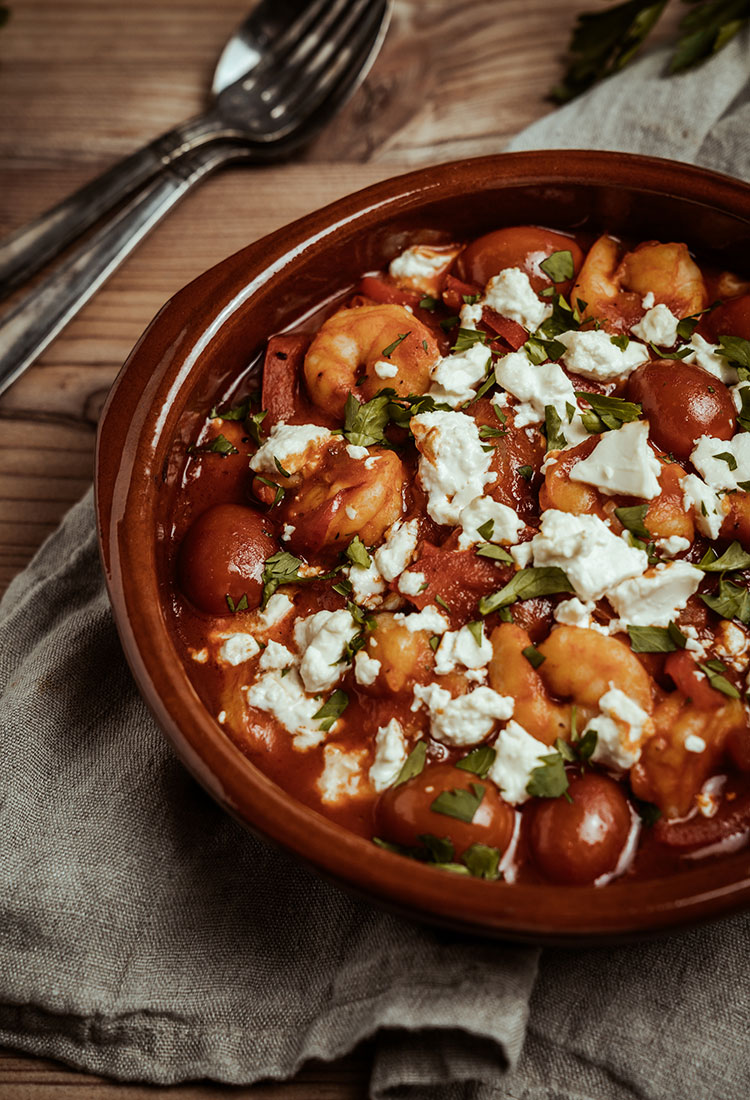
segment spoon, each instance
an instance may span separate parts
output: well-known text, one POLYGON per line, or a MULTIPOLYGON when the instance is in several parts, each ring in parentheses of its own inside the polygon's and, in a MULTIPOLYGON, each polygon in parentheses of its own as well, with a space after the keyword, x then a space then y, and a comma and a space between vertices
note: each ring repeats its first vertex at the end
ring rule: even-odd
POLYGON ((219 141, 246 144, 257 161, 285 158, 314 136, 363 79, 378 51, 387 27, 390 0, 260 0, 224 47, 214 73, 211 99, 205 112, 178 125, 123 160, 0 243, 0 300, 8 295, 152 177, 207 143, 219 141), (344 93, 332 97, 325 112, 322 107, 328 88, 314 83, 315 74, 326 70, 336 52, 356 51, 367 37, 371 47, 344 93), (303 132, 300 123, 302 115, 307 121, 320 106, 316 123, 303 132), (304 100, 317 94, 317 102, 304 100))

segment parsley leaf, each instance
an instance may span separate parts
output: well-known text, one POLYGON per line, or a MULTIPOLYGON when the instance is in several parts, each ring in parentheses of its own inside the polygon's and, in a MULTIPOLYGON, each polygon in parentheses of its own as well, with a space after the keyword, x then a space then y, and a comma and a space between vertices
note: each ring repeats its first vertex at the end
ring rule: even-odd
POLYGON ((535 335, 529 337, 522 347, 531 363, 535 365, 540 365, 550 360, 559 360, 565 352, 565 345, 554 339, 547 340, 535 335))
POLYGON ((546 658, 532 643, 521 651, 523 656, 527 659, 534 669, 539 668, 544 662, 546 658))
POLYGON ((500 546, 487 542, 477 544, 476 555, 509 564, 513 564, 514 560, 508 552, 500 546))
POLYGON ((741 408, 737 416, 737 422, 744 431, 750 431, 750 386, 744 386, 739 389, 739 394, 741 401, 741 408))
POLYGON ((649 505, 644 504, 630 507, 623 507, 615 508, 614 513, 617 518, 624 527, 637 537, 645 540, 649 540, 651 536, 645 525, 644 521, 649 505))
POLYGON ((633 798, 632 799, 637 813, 646 827, 651 827, 661 818, 662 814, 661 810, 655 804, 637 799, 633 798))
POLYGON ((475 621, 467 622, 466 626, 473 638, 477 646, 481 646, 483 640, 484 624, 480 621, 475 621))
POLYGON ((700 598, 723 619, 736 619, 745 624, 750 624, 750 591, 731 582, 722 577, 719 586, 718 595, 711 595, 699 593, 700 598))
POLYGON ((483 779, 486 777, 496 758, 496 750, 488 745, 481 745, 466 756, 455 763, 456 767, 473 773, 483 779))
POLYGON ((223 434, 219 434, 209 442, 200 446, 190 445, 188 448, 188 455, 216 453, 223 457, 240 453, 238 450, 223 434))
POLYGON ((561 752, 557 751, 539 758, 541 763, 531 771, 529 780, 526 786, 527 793, 533 797, 556 798, 564 794, 568 787, 568 781, 561 752))
POLYGON ((735 367, 750 370, 750 340, 738 336, 726 335, 720 335, 719 344, 716 354, 725 358, 735 367))
POLYGON ((454 845, 448 837, 438 837, 432 834, 421 834, 417 837, 427 850, 432 861, 440 864, 453 862, 455 854, 454 845))
POLYGON ((645 653, 672 652, 676 650, 685 648, 686 638, 675 624, 670 622, 669 627, 628 625, 627 630, 631 643, 631 647, 634 653, 645 653))
POLYGON ((303 562, 286 551, 279 551, 266 560, 262 576, 264 586, 261 607, 265 608, 270 597, 280 585, 297 582, 302 579, 299 574, 299 570, 303 562))
POLYGON ((568 281, 574 277, 574 264, 571 250, 560 250, 552 253, 543 261, 539 265, 540 269, 548 276, 553 283, 560 283, 568 281))
POLYGON ((426 758, 427 746, 425 741, 419 740, 416 744, 407 757, 391 787, 396 787, 420 774, 424 769, 426 758))
POLYGON ((531 567, 519 570, 501 590, 489 596, 482 597, 479 603, 480 615, 485 616, 497 610, 508 606, 518 600, 523 600, 545 595, 560 593, 573 593, 574 589, 566 573, 558 567, 531 567))
MULTIPOLYGON (((239 421, 243 420, 247 417, 249 410, 251 398, 247 397, 239 404, 220 410, 218 406, 214 406, 209 413, 209 419, 220 419, 226 421, 239 421)), ((266 416, 265 412, 261 414, 256 415, 266 416)))
POLYGON ((477 532, 481 536, 483 540, 487 541, 491 540, 494 529, 494 519, 490 518, 477 528, 477 532))
POLYGON ((481 784, 471 783, 471 791, 461 788, 441 792, 430 805, 430 809, 434 812, 449 816, 469 824, 473 821, 476 812, 484 797, 485 789, 481 784))
POLYGON ((372 561, 371 557, 359 536, 357 535, 352 540, 346 550, 346 557, 355 565, 368 569, 372 561))
POLYGON ((494 882, 502 876, 498 869, 500 860, 500 851, 496 848, 487 846, 480 843, 475 843, 465 850, 461 858, 472 876, 494 882))
POLYGON ((731 570, 742 570, 750 568, 750 554, 744 551, 739 542, 735 540, 720 557, 716 558, 713 551, 709 551, 697 565, 705 572, 723 572, 731 570))
POLYGON ((545 405, 545 425, 544 430, 547 441, 547 450, 559 450, 566 446, 567 440, 561 429, 562 424, 561 419, 554 406, 550 405, 545 405))
POLYGON ((271 506, 272 508, 278 506, 284 498, 285 494, 285 489, 276 482, 257 473, 256 477, 259 482, 264 485, 275 490, 275 497, 271 506))
POLYGON ((456 341, 451 350, 455 352, 461 352, 465 351, 478 343, 485 344, 487 337, 485 332, 473 329, 459 328, 456 339, 456 341))
POLYGON ((380 443, 388 443, 383 433, 389 419, 388 407, 390 400, 390 393, 381 393, 361 405, 351 392, 346 401, 343 433, 348 442, 357 446, 369 446, 380 443))
POLYGON ((320 725, 321 730, 328 732, 346 708, 349 702, 348 695, 343 691, 337 688, 312 717, 315 720, 321 720, 320 725))
POLYGON ((713 458, 726 462, 731 472, 737 469, 737 461, 734 455, 730 452, 722 452, 714 454, 713 458))
POLYGON ((523 478, 528 481, 532 480, 533 474, 533 468, 528 465, 523 465, 518 468, 518 474, 523 478))
MULTIPOLYGON (((699 667, 706 675, 712 688, 720 692, 730 698, 736 699, 740 699, 740 693, 736 687, 732 684, 718 671, 710 666, 715 662, 710 662, 705 664, 699 662, 699 667)), ((722 664, 721 668, 722 672, 726 668, 722 664)), ((721 664, 719 661, 715 664, 721 664)))
POLYGON ((670 73, 681 72, 722 49, 739 31, 750 15, 747 5, 743 0, 688 0, 693 6, 680 23, 680 37, 669 67, 670 73))
POLYGON ((433 313, 439 303, 439 300, 429 295, 425 295, 419 302, 419 307, 429 311, 433 313))
POLYGON ((248 610, 248 601, 247 594, 244 592, 240 599, 236 603, 229 594, 225 594, 225 599, 230 612, 233 614, 240 611, 248 610))
POLYGON ((613 431, 619 429, 623 424, 637 420, 642 412, 642 407, 638 404, 629 402, 619 398, 609 397, 584 391, 575 391, 576 397, 584 399, 591 407, 606 427, 613 431))
POLYGON ((381 351, 381 355, 385 358, 389 358, 399 345, 411 334, 411 329, 405 333, 398 335, 394 341, 381 351))

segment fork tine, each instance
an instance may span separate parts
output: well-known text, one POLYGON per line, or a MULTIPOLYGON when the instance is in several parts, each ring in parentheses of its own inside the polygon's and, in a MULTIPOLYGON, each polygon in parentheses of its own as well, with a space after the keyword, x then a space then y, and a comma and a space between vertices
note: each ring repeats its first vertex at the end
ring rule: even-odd
MULTIPOLYGON (((263 83, 263 79, 269 72, 273 75, 277 75, 280 64, 286 65, 291 55, 295 54, 304 43, 326 33, 326 29, 332 18, 336 17, 341 6, 347 0, 310 0, 302 9, 281 34, 274 41, 274 50, 262 58, 245 77, 240 78, 244 91, 250 91, 263 83)), ((278 6, 279 0, 270 0, 269 5, 278 6)))
POLYGON ((299 109, 305 117, 309 116, 326 97, 333 86, 352 66, 355 61, 361 66, 377 37, 377 29, 382 22, 387 5, 385 0, 345 0, 333 29, 312 43, 302 44, 296 58, 298 63, 296 67, 289 63, 277 84, 264 89, 263 97, 273 119, 288 119, 287 126, 297 125, 296 113, 299 109))

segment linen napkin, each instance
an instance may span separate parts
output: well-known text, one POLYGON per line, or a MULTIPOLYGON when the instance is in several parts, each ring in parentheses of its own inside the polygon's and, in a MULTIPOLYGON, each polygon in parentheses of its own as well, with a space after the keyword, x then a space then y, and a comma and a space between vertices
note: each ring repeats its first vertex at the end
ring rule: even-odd
MULTIPOLYGON (((470 938, 415 925, 354 900, 242 830, 215 805, 179 764, 140 700, 121 654, 98 563, 90 493, 69 515, 7 592, 0 612, 0 1043, 118 1078, 165 1084, 204 1077, 233 1084, 291 1077, 308 1058, 336 1059, 366 1038, 376 1041, 370 1095, 378 1100, 685 1100, 743 1100, 750 1092, 750 968, 746 948, 750 918, 744 915, 648 944, 610 950, 544 951, 470 938)), ((663 79, 664 55, 656 52, 586 96, 529 128, 510 147, 613 147, 693 160, 746 177, 750 174, 750 43, 745 33, 699 71, 663 79)))

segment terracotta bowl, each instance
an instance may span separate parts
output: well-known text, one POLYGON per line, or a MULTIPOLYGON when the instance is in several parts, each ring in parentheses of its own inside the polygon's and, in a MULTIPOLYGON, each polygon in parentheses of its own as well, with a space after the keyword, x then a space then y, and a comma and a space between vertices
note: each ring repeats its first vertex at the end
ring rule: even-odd
POLYGON ((539 223, 553 227, 605 229, 640 239, 684 240, 705 257, 742 271, 750 248, 750 186, 675 162, 602 152, 542 151, 469 160, 417 171, 378 184, 301 219, 228 258, 183 289, 160 312, 136 346, 110 393, 98 437, 96 490, 101 548, 111 601, 127 659, 146 702, 187 767, 219 803, 250 829, 282 846, 333 881, 401 913, 473 933, 566 944, 625 938, 715 916, 750 903, 750 854, 746 851, 668 878, 596 888, 502 884, 454 876, 380 850, 294 800, 249 762, 224 734, 191 686, 168 630, 166 612, 170 582, 166 567, 165 521, 179 484, 184 449, 211 403, 262 347, 265 339, 368 270, 384 267, 420 227, 445 227, 461 240, 504 225, 539 223))

